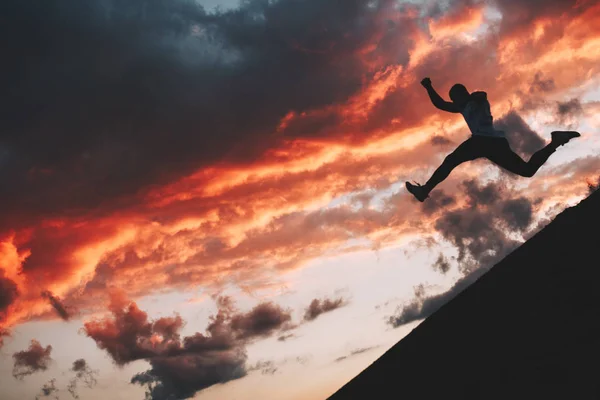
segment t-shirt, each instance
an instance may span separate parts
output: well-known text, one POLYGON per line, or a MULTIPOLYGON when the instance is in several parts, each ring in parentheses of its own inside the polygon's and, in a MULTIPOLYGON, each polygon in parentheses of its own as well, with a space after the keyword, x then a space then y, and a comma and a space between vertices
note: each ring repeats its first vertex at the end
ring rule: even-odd
POLYGON ((505 137, 505 132, 494 129, 493 124, 493 118, 491 113, 489 101, 487 100, 486 96, 481 93, 483 96, 469 101, 461 112, 472 134, 476 135, 498 137, 505 137))

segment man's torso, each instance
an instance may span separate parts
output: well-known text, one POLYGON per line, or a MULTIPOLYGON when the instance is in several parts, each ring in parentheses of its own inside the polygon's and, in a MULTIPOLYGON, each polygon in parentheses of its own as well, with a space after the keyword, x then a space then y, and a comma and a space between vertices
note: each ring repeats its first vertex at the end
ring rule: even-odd
POLYGON ((489 136, 494 137, 505 137, 504 132, 502 131, 495 130, 493 126, 493 118, 491 113, 489 101, 485 100, 470 100, 465 106, 461 113, 465 119, 473 135, 489 136))

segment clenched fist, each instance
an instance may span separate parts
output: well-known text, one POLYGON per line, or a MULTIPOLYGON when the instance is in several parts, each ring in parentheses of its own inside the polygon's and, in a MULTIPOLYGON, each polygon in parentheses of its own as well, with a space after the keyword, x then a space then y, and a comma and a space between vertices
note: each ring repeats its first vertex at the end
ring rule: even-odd
POLYGON ((421 85, 425 87, 426 88, 431 87, 431 82, 430 78, 426 77, 421 81, 421 85))

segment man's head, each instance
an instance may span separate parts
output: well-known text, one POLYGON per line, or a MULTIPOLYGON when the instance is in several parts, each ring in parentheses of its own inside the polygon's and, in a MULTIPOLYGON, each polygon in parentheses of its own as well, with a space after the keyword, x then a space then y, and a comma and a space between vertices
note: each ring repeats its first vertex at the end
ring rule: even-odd
POLYGON ((470 94, 464 85, 458 83, 453 85, 449 92, 450 99, 457 105, 460 107, 464 106, 467 102, 469 100, 470 94))

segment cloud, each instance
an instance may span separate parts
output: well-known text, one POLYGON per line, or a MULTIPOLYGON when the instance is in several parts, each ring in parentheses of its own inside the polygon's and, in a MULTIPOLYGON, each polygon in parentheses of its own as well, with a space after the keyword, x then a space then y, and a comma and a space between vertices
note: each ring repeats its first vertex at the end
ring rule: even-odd
POLYGON ((68 391, 74 399, 80 399, 77 389, 77 387, 80 382, 88 388, 92 389, 97 383, 96 377, 99 371, 91 369, 91 368, 85 359, 78 359, 72 363, 73 365, 70 371, 75 372, 75 377, 70 380, 67 389, 68 391))
POLYGON ((172 396, 179 398, 190 398, 197 392, 216 384, 238 379, 247 374, 246 356, 246 345, 255 340, 271 335, 288 327, 291 319, 290 313, 271 303, 262 303, 245 313, 237 310, 231 298, 226 296, 214 297, 218 310, 216 315, 211 316, 206 335, 198 333, 182 338, 179 333, 184 321, 179 316, 159 318, 153 321, 131 301, 115 293, 109 308, 113 317, 85 322, 84 332, 97 343, 98 347, 107 351, 119 366, 135 360, 144 359, 150 363, 151 369, 136 375, 131 379, 131 383, 147 386, 148 394, 152 399, 166 399, 172 396))
POLYGON ((12 37, 1 42, 6 58, 16 62, 0 70, 6 92, 0 104, 3 111, 2 138, 7 153, 0 177, 1 188, 10 188, 11 196, 1 196, 0 207, 24 219, 26 210, 32 217, 59 211, 91 209, 105 203, 110 208, 124 195, 132 195, 145 187, 170 180, 225 159, 241 164, 255 159, 280 140, 274 136, 282 118, 292 111, 303 117, 291 121, 283 134, 290 138, 332 135, 332 127, 340 123, 340 113, 321 111, 329 105, 339 103, 362 91, 364 79, 384 66, 408 63, 411 31, 417 28, 409 12, 398 11, 384 1, 371 8, 368 0, 343 3, 332 1, 249 1, 232 10, 208 15, 200 5, 189 0, 157 1, 134 0, 125 4, 116 0, 90 2, 85 6, 73 1, 50 0, 42 7, 34 6, 36 2, 9 0, 0 37, 12 37), (35 99, 23 94, 35 89, 35 99), (47 54, 60 54, 60 62, 47 54))
POLYGON ((19 291, 16 283, 12 280, 6 277, 4 269, 0 268, 0 322, 2 321, 9 306, 13 304, 19 295, 19 291))
POLYGON ((78 360, 74 361, 71 370, 77 373, 78 377, 79 377, 80 373, 82 378, 90 369, 85 359, 76 359, 78 360))
POLYGON ((554 123, 565 127, 565 129, 573 129, 579 125, 579 121, 584 114, 584 110, 582 105, 580 99, 576 98, 571 99, 566 101, 558 101, 556 105, 556 120, 554 123))
POLYGON ((50 303, 54 309, 57 313, 63 320, 68 321, 70 317, 70 314, 61 302, 60 299, 53 295, 52 292, 48 291, 43 291, 42 293, 42 297, 47 298, 50 303))
POLYGON ((344 306, 347 304, 347 299, 341 298, 331 299, 327 298, 319 299, 313 299, 310 304, 306 309, 304 315, 304 321, 311 321, 315 319, 319 316, 324 313, 329 312, 344 306))
POLYGON ((547 92, 551 91, 555 89, 555 81, 551 78, 544 79, 542 70, 536 73, 529 89, 529 93, 532 94, 540 92, 547 92))
POLYGON ((231 326, 234 331, 239 332, 239 338, 243 339, 253 337, 266 336, 270 336, 277 330, 284 329, 291 326, 291 315, 289 311, 283 309, 279 306, 272 303, 261 303, 246 314, 237 314, 232 316, 231 321, 231 326))
POLYGON ((442 210, 455 203, 456 199, 452 196, 447 194, 444 190, 439 189, 432 192, 429 197, 427 201, 422 204, 422 210, 426 215, 430 215, 440 210, 442 210))
POLYGON ((530 200, 523 197, 506 200, 502 207, 501 213, 504 222, 511 231, 524 232, 529 227, 532 222, 533 216, 533 206, 530 200))
POLYGON ((600 101, 588 101, 583 104, 585 120, 592 128, 596 129, 600 128, 600 101))
POLYGON ((310 355, 303 355, 305 356, 287 357, 278 361, 268 360, 264 360, 258 361, 252 365, 247 368, 248 372, 257 371, 264 375, 273 375, 278 372, 280 367, 289 363, 290 362, 298 363, 303 365, 308 363, 311 357, 310 355))
MULTIPOLYGON (((84 358, 74 361, 72 366, 69 370, 69 372, 75 372, 74 376, 70 379, 66 388, 73 399, 80 399, 78 391, 78 384, 81 383, 90 389, 94 388, 97 383, 96 375, 97 377, 99 371, 91 369, 91 368, 84 358)), ((57 393, 61 391, 56 386, 56 379, 52 379, 41 388, 41 394, 36 395, 36 400, 47 397, 54 396, 53 398, 57 400, 60 398, 57 393)))
POLYGON ((147 358, 161 354, 172 348, 180 347, 179 329, 184 325, 183 319, 178 315, 160 318, 154 321, 149 321, 147 313, 139 309, 135 302, 129 302, 122 294, 112 293, 109 309, 114 317, 110 318, 90 320, 84 323, 84 333, 95 341, 99 348, 107 351, 117 365, 123 365, 135 360, 147 358))
MULTIPOLYGON (((414 231, 414 208, 402 193, 384 200, 385 211, 341 207, 321 210, 334 197, 356 191, 387 189, 396 180, 428 166, 438 151, 427 138, 452 126, 452 116, 435 114, 417 80, 430 72, 443 92, 457 79, 465 79, 469 88, 484 87, 503 110, 512 93, 532 87, 549 95, 578 85, 597 71, 598 59, 593 46, 595 18, 573 2, 497 2, 505 17, 475 42, 463 42, 461 34, 439 39, 428 33, 458 31, 480 17, 475 2, 449 2, 431 32, 423 32, 422 6, 365 1, 311 1, 247 2, 239 10, 210 16, 192 2, 164 1, 47 2, 43 7, 33 7, 31 1, 8 0, 0 37, 6 58, 18 61, 0 66, 5 93, 0 106, 0 198, 5 217, 0 224, 2 266, 10 259, 6 282, 19 289, 19 297, 0 289, 0 304, 8 297, 11 324, 46 315, 48 299, 39 299, 40 290, 51 287, 57 299, 92 310, 110 287, 128 287, 133 298, 160 288, 167 290, 214 284, 224 278, 256 283, 262 271, 293 269, 352 238, 372 238, 376 248, 414 231), (427 145, 400 148, 401 139, 413 139, 413 128, 427 145), (545 18, 551 21, 539 39, 525 41, 545 18)), ((126 364, 130 359, 165 358, 145 380, 154 384, 169 379, 170 346, 178 348, 176 316, 155 326, 147 317, 136 328, 133 351, 118 346, 128 338, 104 336, 104 345, 126 364)), ((540 145, 522 123, 524 115, 508 122, 520 129, 510 140, 516 150, 535 151, 540 145)), ((453 191, 439 197, 428 218, 440 217, 438 211, 462 204, 453 191)), ((514 227, 520 227, 519 213, 527 211, 526 204, 514 204, 505 210, 514 227)), ((235 376, 242 355, 232 355, 225 376, 235 376)), ((466 219, 477 225, 482 221, 472 216, 453 215, 459 226, 466 219)), ((143 313, 136 307, 123 313, 134 320, 143 313)), ((556 186, 547 196, 562 195, 556 186)), ((357 200, 369 205, 368 195, 357 200)), ((469 240, 460 244, 470 252, 469 240)))
POLYGON ((49 382, 45 383, 41 389, 41 394, 36 395, 35 399, 38 400, 43 397, 47 397, 54 396, 54 399, 58 400, 59 398, 60 397, 56 394, 59 390, 55 385, 56 379, 51 379, 49 382))
POLYGON ((52 359, 50 355, 53 347, 49 345, 45 348, 36 340, 32 340, 29 349, 17 352, 13 354, 14 363, 12 375, 17 379, 22 379, 27 376, 39 371, 46 371, 52 359))
POLYGON ((494 121, 494 125, 496 129, 504 131, 507 139, 510 144, 512 149, 519 154, 530 156, 541 148, 545 146, 546 142, 542 137, 530 128, 530 127, 515 110, 512 110, 501 118, 494 121))
POLYGON ((600 176, 598 176, 595 181, 593 180, 587 180, 588 189, 588 193, 591 194, 599 189, 600 189, 600 176))
POLYGON ((291 334, 286 334, 279 336, 277 340, 283 342, 291 338, 296 337, 296 336, 297 335, 289 333, 291 334))
MULTIPOLYGON (((404 305, 399 307, 394 314, 386 318, 386 322, 394 328, 413 321, 425 318, 430 315, 453 298, 477 279, 518 246, 520 242, 510 236, 519 234, 526 237, 533 226, 534 203, 525 197, 515 197, 516 193, 508 188, 502 180, 482 185, 474 180, 465 180, 462 185, 467 197, 464 205, 442 213, 435 224, 435 231, 455 247, 458 253, 457 260, 461 276, 450 289, 443 293, 428 295, 423 286, 418 286, 415 291, 415 297, 404 305)), ((448 261, 441 254, 433 267, 437 269, 441 265, 450 269, 448 261)))
POLYGON ((376 193, 374 190, 370 190, 367 192, 365 192, 357 194, 352 196, 351 202, 354 204, 358 204, 362 206, 364 208, 368 208, 376 193))
MULTIPOLYGON (((548 40, 555 40, 557 36, 564 32, 563 24, 557 22, 568 21, 574 19, 594 6, 594 2, 588 1, 566 0, 553 0, 549 1, 539 0, 529 0, 516 3, 509 0, 494 0, 493 4, 503 16, 500 22, 500 34, 511 38, 517 36, 534 27, 536 22, 540 22, 545 30, 543 33, 544 38, 548 40)), ((539 39, 535 41, 539 43, 539 39)))
POLYGON ((147 394, 153 400, 169 399, 173 397, 183 399, 192 397, 195 393, 218 383, 222 383, 241 378, 247 374, 245 367, 246 355, 244 350, 240 348, 233 348, 226 350, 221 350, 214 352, 206 352, 202 354, 185 353, 168 357, 160 356, 150 359, 151 369, 137 374, 131 379, 131 383, 147 386, 147 394))
MULTIPOLYGON (((276 192, 288 191, 287 178, 297 181, 288 208, 302 209, 302 203, 314 201, 313 193, 297 186, 306 178, 298 174, 257 182, 228 195, 239 196, 235 202, 196 191, 183 206, 184 191, 167 192, 173 186, 192 178, 192 190, 222 185, 239 169, 248 171, 272 163, 293 162, 320 152, 323 145, 308 143, 305 139, 347 140, 347 132, 367 138, 351 124, 340 130, 333 129, 341 118, 371 125, 381 123, 362 114, 384 97, 386 87, 394 88, 399 63, 407 63, 410 32, 416 28, 409 10, 396 10, 384 4, 372 8, 367 0, 341 6, 334 1, 245 2, 235 10, 208 15, 195 2, 184 0, 151 2, 136 0, 129 3, 92 1, 88 5, 52 0, 40 9, 30 1, 10 1, 0 38, 14 37, 4 45, 7 59, 37 61, 0 67, 7 91, 0 104, 3 114, 0 141, 0 205, 8 217, 0 223, 0 235, 10 231, 14 236, 6 243, 14 247, 23 276, 44 276, 41 287, 61 287, 52 294, 69 303, 75 299, 88 309, 94 306, 88 300, 111 285, 120 286, 119 278, 138 275, 115 267, 120 255, 127 259, 129 268, 152 268, 147 258, 153 261, 176 258, 155 267, 182 263, 184 249, 173 247, 172 226, 190 220, 218 218, 217 236, 230 232, 282 207, 263 198, 260 188, 274 184, 276 192), (294 126, 324 114, 309 131, 294 126), (381 77, 386 85, 375 87, 366 97, 362 93, 381 77), (245 204, 248 210, 241 211, 231 204, 245 204), (23 93, 36 92, 35 100, 23 93), (164 236, 166 243, 154 246, 164 236), (125 254, 110 254, 122 248, 125 254), (114 262, 110 265, 103 264, 104 258, 114 262), (287 127, 282 122, 290 115, 287 127)), ((25 278, 24 295, 17 314, 11 319, 13 323, 46 314, 36 297, 41 289, 25 278)), ((171 287, 201 276, 208 282, 213 281, 205 271, 177 268, 183 274, 148 274, 174 280, 163 283, 171 287)), ((206 254, 215 258, 231 243, 230 237, 214 238, 223 242, 222 248, 206 247, 206 254)), ((156 286, 149 278, 135 286, 143 295, 156 286)), ((323 172, 308 171, 314 181, 324 180, 323 172)), ((303 259, 286 261, 290 269, 300 264, 303 259)))
POLYGON ((440 135, 435 135, 431 137, 430 141, 432 145, 443 147, 447 147, 455 143, 452 142, 452 141, 445 137, 440 135))
POLYGON ((443 274, 446 274, 449 270, 451 266, 447 258, 441 253, 440 253, 436 261, 432 266, 433 269, 443 274))
MULTIPOLYGON (((238 9, 208 15, 194 1, 93 1, 86 5, 52 0, 43 7, 33 7, 31 1, 8 0, 6 21, 0 29, 5 58, 20 61, 0 66, 6 94, 1 100, 0 167, 0 204, 7 217, 0 222, 0 258, 9 279, 17 283, 19 295, 6 313, 6 328, 30 319, 49 317, 47 301, 38 294, 49 287, 60 301, 91 313, 99 310, 99 301, 111 287, 129 287, 132 299, 160 289, 181 290, 229 281, 258 286, 269 272, 298 268, 322 254, 382 247, 420 229, 412 217, 416 206, 402 193, 383 200, 384 211, 373 208, 368 195, 357 198, 355 204, 321 209, 338 196, 383 191, 399 180, 435 166, 440 147, 430 145, 439 132, 453 141, 467 132, 459 116, 435 112, 418 80, 430 74, 442 94, 458 79, 472 89, 486 90, 499 117, 513 101, 521 119, 527 117, 523 102, 541 94, 557 97, 564 91, 581 85, 598 71, 599 58, 592 41, 600 25, 592 2, 565 2, 514 4, 499 0, 496 6, 507 13, 499 20, 488 19, 479 2, 455 1, 439 6, 363 1, 340 3, 332 0, 245 2, 238 9), (339 250, 348 239, 372 239, 372 245, 356 245, 351 249, 339 250), (471 32, 476 41, 463 34, 483 21, 489 28, 471 32)), ((514 148, 533 152, 540 143, 515 120, 522 133, 509 138, 514 148)), ((548 200, 560 191, 557 186, 548 193, 548 200)))
POLYGON ((376 348, 380 346, 371 346, 373 347, 358 348, 354 350, 351 351, 348 355, 339 357, 334 360, 334 362, 339 362, 347 359, 350 357, 361 354, 376 348))
POLYGON ((2 348, 4 344, 4 337, 6 337, 11 336, 11 335, 10 331, 4 328, 0 327, 0 348, 2 348))
POLYGON ((278 368, 273 361, 259 361, 253 365, 248 368, 248 371, 259 371, 264 375, 270 374, 271 375, 275 374, 277 372, 278 368))
POLYGON ((517 232, 523 232, 532 220, 533 207, 526 208, 523 204, 529 201, 525 198, 513 198, 514 193, 501 180, 483 185, 474 180, 463 181, 463 186, 467 196, 466 207, 447 212, 435 222, 435 230, 458 249, 458 255, 457 260, 465 265, 469 259, 476 263, 486 265, 499 261, 508 249, 512 249, 518 243, 508 237, 508 233, 502 225, 508 216, 512 220, 512 224, 518 228, 517 232), (520 205, 515 208, 511 207, 517 199, 520 205))
POLYGON ((482 5, 480 1, 461 0, 449 2, 445 10, 432 8, 428 15, 435 18, 429 21, 429 31, 434 38, 438 39, 455 36, 474 30, 483 22, 482 5))

